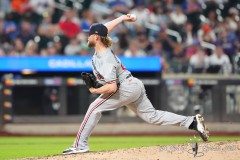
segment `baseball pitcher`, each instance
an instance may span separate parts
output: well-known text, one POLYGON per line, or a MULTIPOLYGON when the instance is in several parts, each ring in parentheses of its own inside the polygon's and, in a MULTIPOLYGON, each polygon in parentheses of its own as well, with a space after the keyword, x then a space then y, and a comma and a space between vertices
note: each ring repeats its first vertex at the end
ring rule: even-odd
POLYGON ((160 125, 171 125, 180 126, 196 130, 204 141, 208 141, 208 132, 204 124, 204 120, 202 116, 198 114, 194 116, 187 116, 179 115, 165 111, 157 110, 153 107, 145 92, 145 88, 142 82, 137 78, 132 76, 130 72, 124 66, 116 55, 112 51, 110 47, 112 43, 110 38, 108 36, 116 26, 123 22, 134 22, 137 18, 130 14, 123 15, 105 24, 95 23, 90 27, 88 41, 88 47, 94 48, 95 52, 92 58, 93 75, 88 73, 81 73, 82 77, 91 93, 100 95, 90 106, 80 127, 73 145, 69 148, 63 151, 63 154, 84 153, 90 150, 88 142, 88 138, 100 119, 102 114, 102 112, 114 110, 122 106, 126 106, 136 113, 141 118, 148 123, 160 125))

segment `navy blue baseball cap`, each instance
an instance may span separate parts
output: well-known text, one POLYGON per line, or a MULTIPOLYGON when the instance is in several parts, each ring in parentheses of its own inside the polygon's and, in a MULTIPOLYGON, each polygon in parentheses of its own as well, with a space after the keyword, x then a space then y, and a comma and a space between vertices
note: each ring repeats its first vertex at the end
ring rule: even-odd
POLYGON ((89 30, 85 30, 83 31, 89 33, 89 36, 93 34, 99 35, 100 36, 107 37, 108 33, 108 30, 106 26, 100 23, 95 23, 91 25, 89 30))

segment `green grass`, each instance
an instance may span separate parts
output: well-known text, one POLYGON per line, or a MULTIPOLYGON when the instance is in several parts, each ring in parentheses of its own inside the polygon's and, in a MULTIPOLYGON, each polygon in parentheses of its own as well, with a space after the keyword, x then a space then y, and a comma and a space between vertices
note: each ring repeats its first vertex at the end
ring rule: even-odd
MULTIPOLYGON (((8 159, 23 158, 30 157, 45 156, 52 155, 61 154, 62 151, 70 146, 74 140, 75 137, 0 137, 0 159, 8 159)), ((90 137, 89 142, 92 151, 96 151, 111 150, 125 148, 131 148, 145 146, 150 146, 163 145, 174 144, 185 143, 190 142, 190 137, 169 137, 163 136, 159 137, 155 136, 138 136, 136 137, 130 136, 128 137, 90 137)), ((236 140, 240 140, 240 136, 238 137, 212 137, 209 141, 215 141, 236 140)))

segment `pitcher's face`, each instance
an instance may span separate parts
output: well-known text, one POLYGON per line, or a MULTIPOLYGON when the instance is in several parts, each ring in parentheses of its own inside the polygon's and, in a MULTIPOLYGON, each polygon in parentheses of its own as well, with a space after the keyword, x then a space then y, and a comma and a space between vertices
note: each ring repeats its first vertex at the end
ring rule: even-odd
POLYGON ((88 43, 87 43, 89 48, 94 48, 95 46, 95 41, 94 37, 96 37, 94 35, 90 35, 88 38, 88 43))

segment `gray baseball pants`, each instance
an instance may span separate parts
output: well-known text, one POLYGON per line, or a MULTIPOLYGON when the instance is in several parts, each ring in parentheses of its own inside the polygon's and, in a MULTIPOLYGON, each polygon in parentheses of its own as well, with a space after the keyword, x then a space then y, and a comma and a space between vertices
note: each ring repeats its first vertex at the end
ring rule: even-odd
POLYGON ((143 83, 138 79, 134 77, 131 77, 121 82, 119 89, 115 93, 107 94, 103 94, 98 97, 95 101, 91 103, 83 121, 81 125, 75 140, 73 146, 79 148, 84 149, 88 148, 88 138, 100 119, 102 114, 102 112, 114 110, 122 106, 126 106, 136 113, 137 115, 145 121, 151 124, 165 125, 169 125, 182 126, 188 128, 193 121, 193 116, 184 116, 165 111, 157 110, 153 107, 150 101, 147 97, 143 83))

